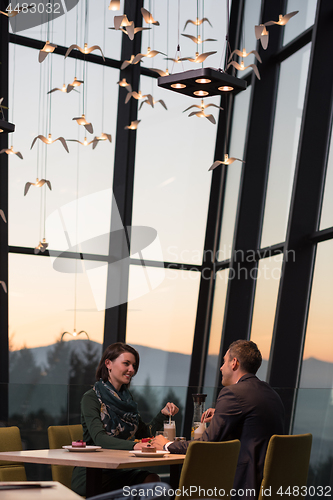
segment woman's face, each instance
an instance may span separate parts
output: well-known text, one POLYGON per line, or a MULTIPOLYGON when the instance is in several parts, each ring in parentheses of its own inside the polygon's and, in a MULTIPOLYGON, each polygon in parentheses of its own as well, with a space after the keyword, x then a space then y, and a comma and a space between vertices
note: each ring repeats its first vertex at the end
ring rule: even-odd
POLYGON ((135 356, 131 353, 125 352, 120 354, 116 359, 112 361, 108 359, 104 362, 107 368, 109 373, 109 380, 115 388, 118 392, 123 384, 127 385, 130 383, 131 379, 136 372, 136 361, 135 356))

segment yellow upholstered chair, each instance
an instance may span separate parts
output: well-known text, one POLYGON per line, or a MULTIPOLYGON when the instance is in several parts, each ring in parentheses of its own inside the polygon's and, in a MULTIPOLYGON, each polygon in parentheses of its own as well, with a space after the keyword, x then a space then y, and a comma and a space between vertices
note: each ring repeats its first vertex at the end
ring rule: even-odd
POLYGON ((260 489, 259 500, 262 500, 269 496, 270 500, 279 500, 293 497, 293 490, 295 495, 299 498, 304 495, 305 490, 301 490, 302 486, 306 488, 312 441, 312 434, 304 434, 302 435, 273 435, 270 440, 268 446, 264 465, 263 478, 260 489))
POLYGON ((186 453, 186 457, 182 469, 179 484, 180 493, 176 500, 187 497, 182 495, 183 489, 187 489, 196 487, 197 491, 192 490, 191 495, 192 498, 199 498, 199 487, 205 490, 213 490, 216 486, 217 496, 201 492, 200 498, 216 498, 223 495, 218 495, 218 491, 222 489, 225 490, 225 496, 229 496, 229 491, 233 488, 233 484, 240 448, 240 440, 232 440, 234 441, 216 442, 210 442, 194 441, 190 443, 186 453))
MULTIPOLYGON (((0 428, 0 452, 11 451, 22 451, 22 445, 19 427, 13 426, 11 427, 6 427, 0 428)), ((25 469, 23 464, 19 463, 10 462, 4 461, 0 461, 0 481, 26 481, 27 479, 25 469)))
MULTIPOLYGON (((59 449, 63 447, 61 446, 71 445, 72 441, 79 440, 83 438, 83 429, 81 423, 76 425, 52 426, 48 427, 48 433, 49 445, 50 449, 59 449)), ((73 467, 69 466, 55 465, 51 465, 52 473, 52 477, 53 481, 58 481, 67 487, 71 489, 71 480, 73 469, 73 467)))

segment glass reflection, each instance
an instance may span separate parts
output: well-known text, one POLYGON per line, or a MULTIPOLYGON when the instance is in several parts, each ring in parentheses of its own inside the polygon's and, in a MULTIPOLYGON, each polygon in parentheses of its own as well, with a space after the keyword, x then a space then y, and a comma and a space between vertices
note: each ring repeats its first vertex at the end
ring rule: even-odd
POLYGON ((284 255, 280 254, 269 258, 259 260, 255 298, 250 339, 257 344, 262 354, 263 361, 257 375, 262 380, 266 380, 267 367, 270 351, 276 308, 277 298, 280 280, 281 270, 284 255))
POLYGON ((302 115, 310 52, 310 43, 281 64, 279 84, 271 153, 269 174, 265 208, 261 247, 266 247, 284 241, 285 237, 293 182, 302 115))

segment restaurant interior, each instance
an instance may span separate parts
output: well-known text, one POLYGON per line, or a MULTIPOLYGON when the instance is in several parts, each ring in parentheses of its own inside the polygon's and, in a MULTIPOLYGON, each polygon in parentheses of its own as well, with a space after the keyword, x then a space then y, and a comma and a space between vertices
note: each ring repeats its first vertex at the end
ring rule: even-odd
MULTIPOLYGON (((213 406, 221 386, 220 366, 230 343, 238 339, 254 340, 263 354, 263 363, 257 375, 279 393, 286 409, 286 434, 313 434, 308 485, 333 485, 333 153, 332 128, 333 106, 333 0, 111 0, 77 0, 40 2, 8 16, 8 0, 0 1, 0 427, 19 426, 24 450, 49 448, 47 427, 80 423, 80 398, 94 384, 96 368, 105 346, 120 341, 134 346, 140 354, 140 369, 130 385, 143 419, 148 422, 166 401, 173 401, 181 408, 176 418, 177 435, 190 437, 194 393, 204 393, 206 408, 213 406), (190 71, 199 71, 193 86, 189 92, 190 71)), ((52 480, 50 465, 25 464, 28 480, 52 480)))

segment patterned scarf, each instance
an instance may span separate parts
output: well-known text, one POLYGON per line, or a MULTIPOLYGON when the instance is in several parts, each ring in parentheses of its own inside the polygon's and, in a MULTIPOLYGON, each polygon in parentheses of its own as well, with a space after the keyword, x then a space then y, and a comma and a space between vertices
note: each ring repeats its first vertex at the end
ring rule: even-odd
POLYGON ((139 418, 137 407, 137 403, 133 401, 132 397, 128 390, 123 385, 119 392, 115 390, 115 389, 109 381, 104 382, 101 378, 99 381, 95 383, 93 388, 99 401, 101 404, 101 419, 107 434, 126 440, 133 438, 138 428, 139 418))

